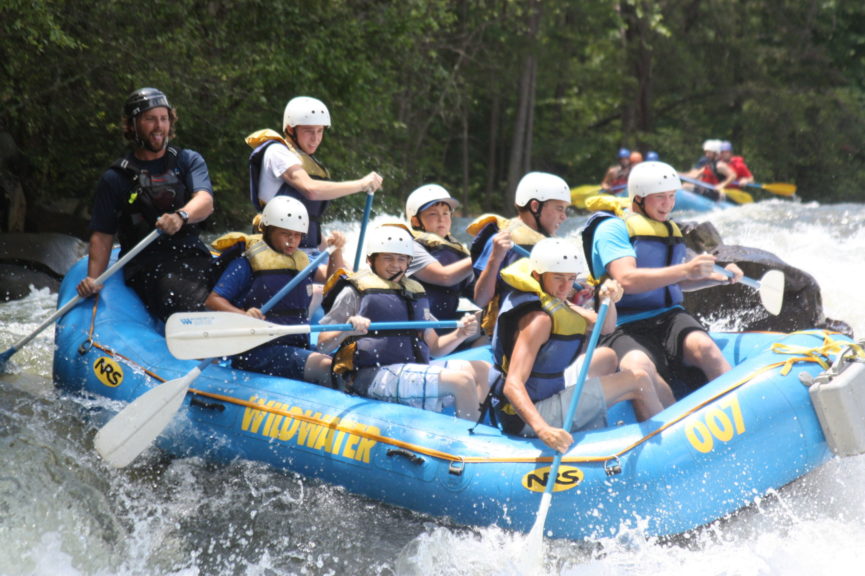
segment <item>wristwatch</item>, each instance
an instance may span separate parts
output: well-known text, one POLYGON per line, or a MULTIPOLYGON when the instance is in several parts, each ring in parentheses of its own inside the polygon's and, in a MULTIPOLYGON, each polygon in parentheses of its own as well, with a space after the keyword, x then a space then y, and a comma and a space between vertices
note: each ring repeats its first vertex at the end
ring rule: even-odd
POLYGON ((186 211, 182 210, 178 210, 174 213, 180 216, 184 224, 188 223, 189 217, 188 213, 186 211))

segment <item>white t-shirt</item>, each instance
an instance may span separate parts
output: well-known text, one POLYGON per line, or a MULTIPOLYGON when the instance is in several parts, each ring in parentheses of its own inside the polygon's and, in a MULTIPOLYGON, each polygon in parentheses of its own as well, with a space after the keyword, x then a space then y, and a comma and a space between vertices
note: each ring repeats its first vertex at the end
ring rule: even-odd
POLYGON ((276 196, 284 181, 283 175, 287 170, 293 166, 302 164, 301 159, 284 145, 279 143, 270 145, 266 150, 262 162, 259 185, 259 201, 266 203, 276 196))

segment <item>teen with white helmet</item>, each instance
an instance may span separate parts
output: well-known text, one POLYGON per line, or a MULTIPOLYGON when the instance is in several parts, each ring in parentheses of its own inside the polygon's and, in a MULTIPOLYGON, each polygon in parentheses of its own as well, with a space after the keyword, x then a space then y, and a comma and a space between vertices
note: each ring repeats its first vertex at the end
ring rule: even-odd
MULTIPOLYGON (((309 218, 305 205, 296 199, 283 196, 274 197, 264 208, 259 223, 260 234, 229 233, 214 241, 213 246, 222 252, 219 261, 223 271, 205 303, 209 309, 244 314, 264 320, 261 307, 309 265, 309 258, 299 247, 309 228, 309 218)), ((331 357, 311 350, 308 334, 286 336, 232 358, 232 367, 272 375, 305 380, 325 385, 330 385, 331 357)), ((334 233, 326 242, 337 248, 331 255, 326 272, 319 269, 278 302, 268 313, 267 319, 278 324, 292 325, 309 324, 309 310, 313 306, 314 282, 323 282, 326 276, 345 266, 340 250, 346 241, 341 234, 334 233)))
MULTIPOLYGON (((580 370, 580 353, 597 317, 595 313, 568 303, 573 283, 582 267, 579 247, 571 240, 548 238, 540 241, 533 248, 529 259, 520 260, 504 269, 500 275, 512 289, 504 299, 497 321, 492 346, 496 362, 491 371, 491 395, 498 401, 488 403, 494 406, 496 419, 507 433, 538 437, 552 449, 565 453, 573 441, 571 432, 606 425, 606 407, 622 400, 633 400, 638 419, 644 420, 661 411, 663 407, 646 372, 617 371, 617 359, 610 348, 597 348, 569 431, 562 428, 580 370)), ((614 281, 606 281, 600 290, 600 296, 611 300, 610 310, 602 330, 610 333, 615 327, 615 302, 622 296, 621 287, 614 281)))
POLYGON ((328 331, 319 333, 319 350, 334 355, 333 371, 342 385, 359 395, 441 412, 448 398, 453 400, 457 416, 475 420, 479 413, 480 401, 486 396, 488 364, 481 361, 450 361, 445 365, 430 365, 430 358, 448 354, 478 330, 477 320, 471 315, 466 315, 458 329, 441 336, 431 329, 389 331, 367 334, 371 322, 420 322, 430 319, 429 302, 422 286, 405 275, 413 253, 413 238, 404 225, 380 225, 370 233, 367 243, 369 270, 338 275, 330 279, 326 288, 325 301, 328 312, 321 320, 321 324, 350 323, 354 329, 350 331, 328 331))
MULTIPOLYGON (((682 232, 670 218, 681 182, 676 172, 670 165, 660 162, 644 162, 634 168, 629 178, 629 191, 632 213, 619 217, 609 213, 598 213, 589 220, 583 232, 583 241, 591 273, 596 278, 613 278, 621 284, 625 293, 618 307, 617 330, 603 342, 618 353, 622 369, 643 370, 650 375, 661 399, 668 405, 673 399, 669 385, 689 367, 699 368, 708 380, 714 379, 730 369, 730 365, 700 322, 683 308, 683 292, 729 282, 727 276, 714 272, 715 256, 702 253, 688 260, 682 232)), ((733 263, 727 266, 735 281, 742 277, 742 271, 733 263)), ((683 394, 688 391, 683 389, 676 392, 683 394)))
POLYGON ((509 288, 499 282, 499 271, 522 256, 512 248, 517 244, 528 250, 544 237, 554 237, 567 216, 567 211, 570 204, 570 190, 566 182, 559 176, 542 172, 530 172, 523 176, 516 188, 515 199, 517 217, 509 220, 493 215, 485 215, 475 220, 467 229, 474 237, 471 248, 475 276, 474 301, 479 307, 485 307, 485 321, 483 327, 486 334, 491 335, 501 294, 509 288))
MULTIPOLYGON (((461 296, 471 297, 474 279, 469 251, 451 232, 453 210, 460 204, 439 184, 425 184, 414 190, 406 200, 406 214, 415 242, 415 253, 407 274, 423 285, 430 300, 431 311, 438 318, 444 320, 456 319, 460 317, 458 310, 461 296)), ((480 343, 475 339, 472 344, 480 343)))
POLYGON ((331 127, 331 115, 325 104, 318 99, 306 96, 291 98, 284 109, 282 134, 268 129, 257 131, 247 137, 246 142, 254 149, 249 158, 250 180, 250 198, 257 211, 274 197, 284 195, 298 199, 306 206, 310 219, 310 228, 301 247, 312 254, 323 247, 320 221, 329 201, 359 192, 373 193, 381 187, 383 177, 372 171, 361 179, 339 182, 331 181, 329 172, 315 155, 323 140, 326 128, 331 127))

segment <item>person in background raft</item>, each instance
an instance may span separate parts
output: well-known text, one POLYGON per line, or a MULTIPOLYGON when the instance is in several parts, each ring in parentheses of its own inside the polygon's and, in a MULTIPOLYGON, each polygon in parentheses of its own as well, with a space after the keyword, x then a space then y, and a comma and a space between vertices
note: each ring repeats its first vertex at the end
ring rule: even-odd
POLYGON ((288 102, 284 110, 283 123, 284 137, 270 129, 259 130, 246 138, 246 143, 254 149, 249 158, 250 188, 250 198, 256 210, 260 210, 269 200, 278 195, 286 195, 300 200, 306 206, 310 219, 309 233, 302 240, 301 247, 313 257, 322 249, 321 219, 329 201, 356 193, 378 191, 382 184, 382 177, 374 171, 360 179, 340 182, 331 181, 329 172, 314 156, 324 137, 325 129, 332 125, 328 109, 320 100, 309 97, 295 97, 288 102))
POLYGON ((713 139, 705 141, 703 145, 704 155, 693 169, 685 174, 690 178, 694 178, 711 185, 713 188, 707 188, 696 185, 694 191, 716 202, 726 199, 722 189, 729 186, 735 178, 735 173, 729 165, 720 159, 721 141, 713 139))
POLYGON ((332 305, 320 324, 350 323, 355 330, 320 332, 318 350, 327 353, 335 350, 332 370, 348 391, 367 397, 440 412, 448 401, 453 401, 456 416, 477 421, 481 401, 487 396, 489 363, 481 361, 452 360, 430 362, 430 356, 445 356, 478 330, 477 319, 470 314, 463 317, 461 327, 440 337, 433 329, 393 330, 368 333, 370 322, 409 322, 435 320, 429 313, 429 302, 421 285, 405 276, 414 252, 412 237, 403 224, 380 226, 371 231, 366 245, 369 269, 353 273, 337 273, 330 278, 325 289, 325 302, 332 305))
POLYGON ((601 183, 601 188, 608 193, 616 193, 625 188, 630 168, 631 158, 631 153, 629 149, 625 148, 620 148, 617 154, 618 163, 609 167, 601 183))
POLYGON ((475 276, 474 303, 484 309, 483 330, 488 336, 492 335, 500 298, 509 288, 500 281, 499 271, 523 256, 512 247, 515 243, 528 251, 542 238, 554 236, 567 216, 567 210, 570 205, 570 189, 563 179, 555 175, 542 172, 531 172, 523 176, 516 188, 515 199, 516 217, 508 220, 500 216, 487 214, 478 218, 467 227, 467 232, 474 237, 470 248, 475 276))
POLYGON ((439 184, 426 184, 413 191, 407 199, 405 210, 411 233, 415 240, 415 252, 406 275, 422 283, 430 302, 431 313, 440 320, 454 320, 462 316, 458 311, 460 298, 464 296, 473 297, 474 276, 470 254, 467 248, 451 234, 452 215, 454 209, 460 204, 439 184))
MULTIPOLYGON (((307 211, 301 202, 293 198, 278 196, 268 202, 263 211, 259 223, 261 234, 229 233, 214 241, 212 246, 223 253, 218 260, 224 270, 206 301, 207 309, 233 312, 285 325, 309 324, 313 281, 324 282, 326 278, 321 269, 305 279, 270 310, 266 318, 259 309, 309 265, 309 257, 298 247, 309 226, 307 211)), ((330 385, 331 357, 311 350, 309 333, 284 336, 232 358, 232 367, 260 373, 309 381, 324 385, 330 385)), ((337 248, 328 260, 328 274, 345 265, 341 250, 346 239, 337 231, 324 242, 337 248)))
MULTIPOLYGON (((584 356, 578 358, 598 317, 594 312, 569 304, 567 300, 578 273, 583 271, 578 245, 571 240, 548 238, 535 244, 529 259, 522 259, 501 271, 502 277, 513 289, 504 300, 497 322, 492 344, 496 366, 490 372, 492 400, 496 418, 506 433, 537 437, 551 448, 564 453, 573 442, 571 432, 605 426, 607 407, 624 400, 633 400, 638 421, 647 420, 662 410, 663 406, 647 373, 640 369, 617 371, 617 358, 610 348, 597 348, 579 399, 577 410, 570 430, 562 429, 584 356)), ((602 332, 612 332, 616 322, 616 303, 622 296, 621 286, 613 280, 607 280, 599 289, 599 298, 609 297, 611 302, 602 332)))
POLYGON ((164 232, 124 267, 124 280, 140 296, 149 312, 163 321, 174 312, 201 310, 210 288, 208 271, 211 258, 209 250, 199 238, 197 226, 213 212, 213 189, 205 161, 198 152, 169 145, 177 124, 177 114, 162 91, 148 87, 133 91, 124 103, 122 123, 125 139, 131 143, 131 150, 103 173, 97 185, 92 213, 87 276, 77 286, 78 295, 87 297, 101 290, 94 280, 107 268, 115 236, 120 240, 121 257, 154 229, 164 232))
MULTIPOLYGON (((601 343, 614 349, 619 357, 622 370, 643 370, 649 374, 660 393, 665 389, 662 383, 688 382, 689 368, 699 369, 705 379, 711 380, 730 370, 731 366, 699 321, 682 307, 683 290, 695 290, 738 280, 744 275, 737 265, 731 263, 726 267, 733 275, 732 279, 713 270, 716 258, 710 254, 700 254, 687 261, 684 240, 678 227, 670 218, 681 181, 675 169, 662 162, 643 162, 631 172, 628 184, 631 213, 596 212, 587 222, 582 232, 583 245, 592 276, 597 279, 613 278, 622 285, 625 295, 619 303, 617 327, 614 333, 602 339, 601 343)), ((667 406, 673 400, 661 394, 661 400, 667 406)))
POLYGON ((754 178, 742 155, 733 156, 733 147, 729 141, 722 141, 720 148, 720 160, 726 163, 735 173, 735 179, 730 185, 731 187, 740 188, 743 186, 754 182, 754 178))

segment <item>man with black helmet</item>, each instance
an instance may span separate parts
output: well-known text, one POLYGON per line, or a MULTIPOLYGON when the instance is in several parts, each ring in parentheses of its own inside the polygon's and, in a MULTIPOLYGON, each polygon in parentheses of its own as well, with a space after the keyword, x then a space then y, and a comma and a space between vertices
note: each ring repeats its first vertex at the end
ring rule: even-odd
POLYGON ((131 143, 131 150, 104 172, 97 185, 90 227, 88 274, 77 287, 79 295, 86 297, 98 292, 100 287, 94 280, 107 268, 115 236, 119 239, 122 256, 155 228, 163 233, 124 267, 124 279, 138 293, 151 313, 164 320, 173 312, 203 309, 203 303, 209 292, 207 272, 211 257, 208 249, 199 238, 196 224, 206 219, 213 211, 213 189, 205 161, 198 152, 169 145, 178 116, 164 93, 154 88, 142 88, 130 94, 124 104, 122 121, 125 139, 131 143))

